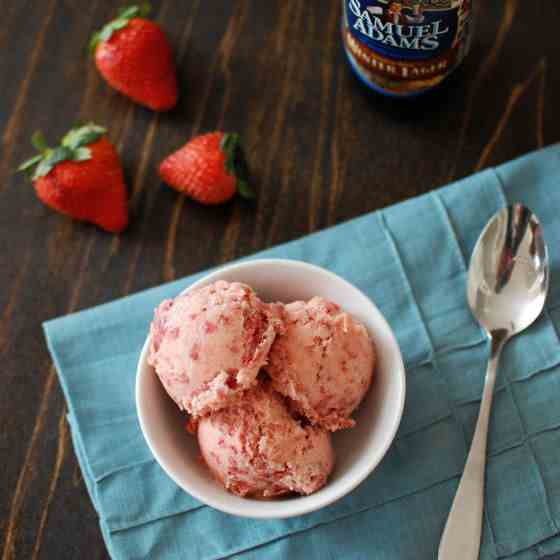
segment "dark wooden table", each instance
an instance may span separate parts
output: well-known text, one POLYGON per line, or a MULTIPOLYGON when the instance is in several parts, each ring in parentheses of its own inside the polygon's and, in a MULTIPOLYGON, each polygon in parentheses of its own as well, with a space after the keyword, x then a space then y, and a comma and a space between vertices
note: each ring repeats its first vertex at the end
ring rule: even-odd
POLYGON ((0 351, 2 363, 0 401, 0 542, 1 560, 31 558, 107 558, 96 519, 74 456, 65 419, 65 404, 42 336, 41 321, 104 302, 245 255, 424 192, 450 181, 558 140, 560 125, 559 3, 551 0, 484 2, 471 57, 442 90, 415 101, 395 102, 368 93, 351 74, 343 56, 339 34, 340 0, 215 0, 211 2, 171 0, 156 1, 155 14, 174 44, 179 69, 182 95, 177 109, 160 116, 137 106, 107 88, 85 52, 89 35, 115 13, 117 2, 82 0, 3 0, 0 28, 0 126, 3 134, 0 162, 0 351), (53 141, 75 122, 91 120, 106 125, 122 156, 130 192, 131 226, 120 238, 63 217, 42 206, 23 177, 13 173, 18 164, 32 152, 28 137, 39 128, 53 141), (214 129, 238 130, 244 138, 259 198, 254 206, 238 200, 219 208, 200 207, 161 185, 156 173, 158 161, 193 134, 214 129))

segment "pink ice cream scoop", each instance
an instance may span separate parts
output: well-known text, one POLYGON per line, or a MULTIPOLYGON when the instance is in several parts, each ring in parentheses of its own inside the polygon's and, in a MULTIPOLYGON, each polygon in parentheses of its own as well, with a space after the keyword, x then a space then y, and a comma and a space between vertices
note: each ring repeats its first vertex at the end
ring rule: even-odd
POLYGON ((198 442, 203 457, 213 474, 231 492, 241 496, 262 497, 273 497, 292 492, 307 494, 314 492, 324 485, 334 466, 334 454, 329 433, 321 428, 302 425, 290 415, 282 397, 265 384, 260 384, 244 394, 243 399, 233 405, 200 420, 198 427, 198 442))
POLYGON ((222 408, 254 384, 259 370, 266 362, 269 351, 281 324, 274 307, 264 304, 250 287, 242 284, 219 281, 207 286, 180 295, 174 299, 163 301, 156 310, 150 333, 151 338, 148 361, 154 368, 166 390, 180 408, 197 417, 222 408))
POLYGON ((337 305, 318 296, 307 302, 297 301, 284 306, 285 332, 278 336, 271 349, 266 369, 272 380, 272 385, 275 390, 290 398, 296 411, 309 419, 312 423, 332 431, 353 426, 355 422, 349 417, 363 399, 371 384, 375 362, 375 350, 366 328, 346 313, 337 305))

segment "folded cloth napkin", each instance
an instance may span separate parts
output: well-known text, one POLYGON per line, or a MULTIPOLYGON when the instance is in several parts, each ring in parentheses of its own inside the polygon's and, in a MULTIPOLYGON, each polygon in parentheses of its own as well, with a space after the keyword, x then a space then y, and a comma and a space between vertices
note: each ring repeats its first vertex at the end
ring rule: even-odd
POLYGON ((227 557, 250 559, 300 558, 335 559, 434 559, 441 534, 462 471, 477 416, 489 348, 485 336, 470 315, 465 298, 466 266, 478 235, 495 210, 517 200, 532 208, 542 221, 551 256, 552 278, 546 309, 534 326, 508 343, 500 367, 489 440, 484 530, 481 558, 536 559, 560 552, 560 251, 560 146, 553 146, 497 168, 487 170, 442 189, 252 256, 300 259, 325 267, 348 279, 373 299, 394 329, 406 363, 408 391, 403 421, 392 448, 375 472, 351 494, 319 512, 284 520, 258 521, 231 516, 207 507, 178 488, 162 471, 149 452, 137 423, 134 398, 135 366, 155 307, 163 298, 172 297, 201 276, 196 275, 95 308, 47 322, 44 329, 66 399, 74 446, 111 556, 116 559, 217 559, 227 557))

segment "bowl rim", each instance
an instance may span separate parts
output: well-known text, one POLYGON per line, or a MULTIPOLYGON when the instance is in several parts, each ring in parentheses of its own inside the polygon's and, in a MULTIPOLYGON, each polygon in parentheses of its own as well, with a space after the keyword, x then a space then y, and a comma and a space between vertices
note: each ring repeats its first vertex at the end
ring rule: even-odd
POLYGON ((290 500, 291 509, 277 513, 261 512, 258 507, 248 507, 253 503, 247 499, 247 507, 238 507, 220 502, 200 493, 195 486, 178 480, 173 471, 174 470, 157 450, 149 435, 147 424, 148 417, 143 405, 141 389, 144 372, 152 370, 147 362, 150 337, 149 331, 144 343, 137 363, 135 384, 135 401, 138 420, 143 437, 155 460, 167 475, 183 490, 202 503, 225 513, 242 517, 256 519, 282 519, 307 514, 332 504, 351 492, 367 478, 378 466, 393 443, 402 419, 406 397, 406 373, 401 351, 394 333, 386 319, 372 300, 357 287, 339 275, 323 267, 294 259, 270 258, 259 259, 257 258, 227 265, 212 269, 204 276, 181 291, 177 295, 182 294, 220 279, 220 277, 229 271, 269 265, 286 265, 325 275, 331 279, 342 284, 346 288, 357 292, 369 303, 378 323, 384 328, 391 347, 390 352, 395 363, 395 371, 391 372, 400 388, 396 404, 397 412, 394 422, 383 446, 376 450, 368 464, 347 484, 334 493, 327 494, 321 499, 317 499, 317 493, 290 500), (314 496, 315 500, 306 500, 314 496))

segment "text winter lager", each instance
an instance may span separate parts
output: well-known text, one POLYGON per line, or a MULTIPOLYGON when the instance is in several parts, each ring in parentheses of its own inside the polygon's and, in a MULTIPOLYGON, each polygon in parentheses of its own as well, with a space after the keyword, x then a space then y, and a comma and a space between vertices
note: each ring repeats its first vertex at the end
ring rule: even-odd
POLYGON ((473 27, 472 0, 343 0, 343 22, 342 31, 345 50, 352 67, 359 77, 370 87, 385 94, 399 97, 410 96, 425 92, 442 82, 463 60, 469 50, 473 27))

